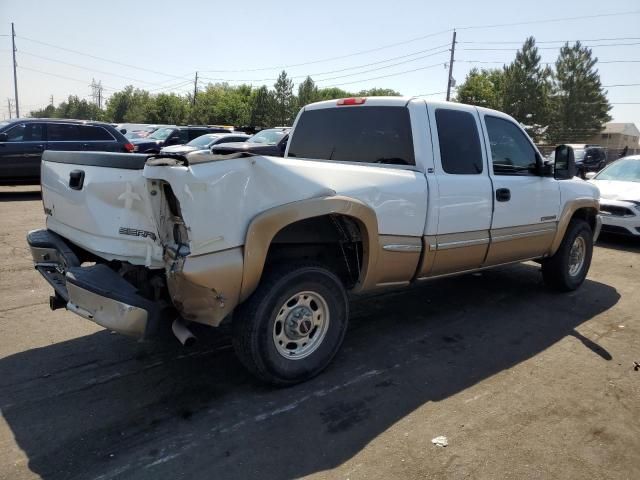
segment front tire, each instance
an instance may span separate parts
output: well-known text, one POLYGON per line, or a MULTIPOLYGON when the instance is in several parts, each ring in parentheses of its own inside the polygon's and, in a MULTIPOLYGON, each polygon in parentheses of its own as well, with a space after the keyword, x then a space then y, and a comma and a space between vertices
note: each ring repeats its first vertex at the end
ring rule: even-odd
POLYGON ((542 261, 542 271, 544 282, 550 287, 558 291, 566 292, 575 290, 584 282, 590 266, 593 250, 593 233, 590 227, 584 220, 575 219, 570 222, 558 251, 552 256, 542 261))
POLYGON ((296 265, 276 268, 265 275, 255 292, 237 310, 233 320, 233 345, 239 359, 249 371, 264 382, 279 386, 293 385, 311 378, 320 373, 331 361, 341 346, 348 325, 348 303, 345 289, 338 277, 324 267, 315 265, 296 265))

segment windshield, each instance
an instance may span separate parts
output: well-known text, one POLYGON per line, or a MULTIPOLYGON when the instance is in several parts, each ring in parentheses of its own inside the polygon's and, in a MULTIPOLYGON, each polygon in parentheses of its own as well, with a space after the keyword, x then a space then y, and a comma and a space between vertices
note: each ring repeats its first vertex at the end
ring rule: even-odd
POLYGON ((287 133, 286 131, 278 130, 263 130, 247 140, 247 143, 254 143, 259 144, 274 145, 278 143, 287 133))
POLYGON ((0 124, 0 129, 5 126, 11 123, 12 122, 6 121, 1 121, 0 124))
POLYGON ((169 136, 173 131, 175 129, 169 128, 159 128, 159 129, 149 136, 148 138, 156 140, 164 140, 169 137, 169 136))
POLYGON ((604 169, 594 178, 598 180, 625 181, 640 182, 640 158, 629 158, 627 159, 621 159, 616 161, 604 169))
POLYGON ((217 136, 202 135, 202 136, 196 138, 187 143, 186 145, 195 147, 199 147, 204 148, 208 147, 210 143, 214 141, 217 137, 217 136))

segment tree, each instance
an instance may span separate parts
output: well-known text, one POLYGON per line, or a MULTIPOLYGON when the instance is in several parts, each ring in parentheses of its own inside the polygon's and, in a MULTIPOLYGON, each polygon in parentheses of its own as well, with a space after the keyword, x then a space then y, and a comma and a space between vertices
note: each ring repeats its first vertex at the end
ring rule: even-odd
POLYGON ((178 125, 186 123, 188 117, 189 105, 187 98, 178 95, 173 93, 161 93, 154 97, 147 105, 145 118, 149 122, 159 124, 173 124, 178 125))
POLYGON ((147 111, 150 107, 149 105, 153 100, 149 93, 145 90, 137 89, 130 85, 123 90, 115 93, 107 100, 106 117, 111 121, 119 123, 123 122, 140 123, 146 122, 147 111))
POLYGON ((549 130, 549 137, 555 142, 582 142, 599 133, 602 129, 603 125, 611 119, 608 113, 611 108, 601 83, 598 71, 595 67, 598 58, 592 56, 592 51, 588 48, 582 46, 580 42, 576 42, 572 47, 567 43, 562 47, 555 65, 555 80, 553 96, 554 116, 554 124, 549 130))
POLYGON ((318 90, 318 100, 327 100, 343 98, 350 97, 354 96, 354 94, 336 87, 331 87, 318 90))
POLYGON ((313 80, 308 76, 305 81, 300 84, 298 88, 298 103, 300 107, 302 107, 308 104, 315 102, 319 100, 318 89, 313 80))
POLYGON ((251 109, 250 120, 249 122, 251 126, 267 127, 272 125, 272 114, 273 100, 271 94, 266 86, 262 86, 253 92, 251 100, 251 109))
POLYGON ((103 113, 96 104, 91 103, 84 99, 80 100, 78 96, 70 95, 66 101, 59 104, 55 111, 55 117, 58 118, 81 119, 86 120, 101 120, 103 117, 103 113))
POLYGON ((282 126, 290 124, 296 107, 296 100, 293 94, 293 81, 288 78, 286 72, 283 70, 279 76, 274 86, 275 112, 275 121, 277 124, 282 126))
POLYGON ((503 95, 502 90, 504 81, 503 70, 501 69, 480 70, 473 68, 468 74, 463 83, 458 87, 457 92, 456 101, 462 103, 500 110, 502 109, 502 99, 503 95))
POLYGON ((393 89, 383 88, 371 88, 373 89, 363 90, 360 91, 355 95, 364 97, 383 96, 400 96, 401 94, 393 89))
POLYGON ((551 83, 551 70, 540 63, 541 59, 533 37, 528 37, 521 48, 516 54, 516 59, 509 65, 504 67, 502 101, 503 110, 512 116, 525 127, 528 132, 536 141, 540 140, 549 124, 551 109, 550 101, 551 83))
POLYGON ((33 118, 55 118, 56 116, 56 107, 50 104, 48 106, 43 109, 36 110, 30 112, 29 116, 33 118))

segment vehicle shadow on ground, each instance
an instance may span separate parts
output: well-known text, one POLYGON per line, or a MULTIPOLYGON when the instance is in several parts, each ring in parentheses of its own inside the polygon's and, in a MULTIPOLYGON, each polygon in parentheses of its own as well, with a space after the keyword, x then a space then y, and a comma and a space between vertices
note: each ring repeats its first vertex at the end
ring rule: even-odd
POLYGON ((0 202, 28 201, 39 200, 41 199, 41 193, 39 189, 29 190, 18 190, 14 191, 4 188, 0 192, 0 202))
MULTIPOLYGON (((225 336, 215 335, 192 350, 184 350, 175 343, 142 345, 105 331, 0 359, 0 406, 3 416, 29 460, 29 468, 44 479, 93 478, 290 479, 330 469, 352 458, 377 436, 424 404, 446 399, 495 374, 531 358, 567 336, 574 336, 604 361, 611 360, 610 352, 576 332, 575 328, 619 302, 619 295, 613 287, 587 280, 578 293, 563 295, 550 292, 542 286, 537 265, 521 264, 479 274, 424 283, 410 289, 357 298, 352 301, 351 325, 344 347, 330 367, 318 377, 300 386, 274 390, 253 380, 239 365, 225 336)), ((422 429, 429 439, 437 435, 426 423, 422 429)))
POLYGON ((634 237, 622 235, 617 235, 609 233, 602 233, 598 239, 596 246, 609 249, 640 253, 640 237, 634 237))

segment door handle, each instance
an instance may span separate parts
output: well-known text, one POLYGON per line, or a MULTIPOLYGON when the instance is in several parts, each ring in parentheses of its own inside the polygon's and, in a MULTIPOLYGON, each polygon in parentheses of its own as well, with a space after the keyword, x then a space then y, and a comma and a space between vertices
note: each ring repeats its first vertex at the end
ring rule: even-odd
POLYGON ((35 150, 42 151, 44 150, 44 145, 37 145, 33 148, 35 148, 35 150))
POLYGON ((85 143, 84 143, 81 145, 83 149, 85 149, 89 148, 89 144, 85 143))
POLYGON ((75 170, 69 173, 69 188, 76 190, 80 190, 82 189, 85 176, 85 172, 82 170, 75 170))
POLYGON ((499 202, 504 202, 509 201, 511 197, 511 193, 509 189, 505 188, 500 188, 496 190, 496 200, 499 202))

